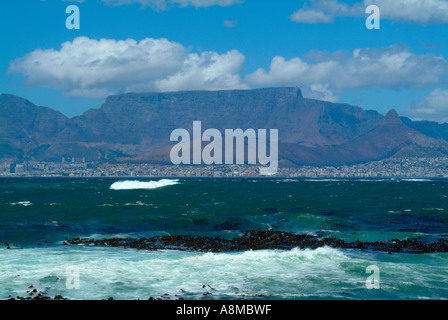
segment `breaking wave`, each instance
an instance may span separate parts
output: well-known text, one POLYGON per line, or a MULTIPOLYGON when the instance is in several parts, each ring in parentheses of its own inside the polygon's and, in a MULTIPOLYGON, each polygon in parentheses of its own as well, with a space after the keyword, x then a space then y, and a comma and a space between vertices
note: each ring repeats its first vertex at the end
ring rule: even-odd
POLYGON ((167 186, 175 185, 179 184, 179 180, 175 179, 176 180, 168 179, 161 179, 163 180, 155 181, 146 181, 148 182, 140 181, 120 181, 113 183, 110 187, 111 190, 125 190, 146 189, 154 189, 161 188, 167 186))
POLYGON ((24 207, 29 206, 34 205, 29 201, 19 201, 21 202, 15 202, 9 204, 12 206, 19 205, 26 206, 24 207))

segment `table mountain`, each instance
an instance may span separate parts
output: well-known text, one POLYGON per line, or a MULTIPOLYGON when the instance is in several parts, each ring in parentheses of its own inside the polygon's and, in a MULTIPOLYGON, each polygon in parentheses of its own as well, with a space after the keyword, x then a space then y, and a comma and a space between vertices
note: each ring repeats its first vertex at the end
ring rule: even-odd
POLYGON ((174 129, 183 128, 191 132, 193 121, 202 120, 202 129, 215 128, 224 133, 224 129, 279 129, 279 154, 284 163, 297 164, 327 164, 356 163, 394 156, 438 156, 448 154, 448 132, 445 125, 428 122, 415 122, 407 118, 400 118, 394 110, 384 116, 375 111, 370 111, 346 104, 339 104, 304 98, 299 88, 288 87, 247 90, 203 91, 194 91, 163 93, 130 93, 108 97, 100 108, 89 110, 80 116, 68 118, 59 112, 46 107, 39 107, 22 98, 5 94, 0 95, 0 158, 23 160, 30 159, 60 161, 61 157, 84 157, 89 160, 144 161, 169 162, 170 134, 174 129))

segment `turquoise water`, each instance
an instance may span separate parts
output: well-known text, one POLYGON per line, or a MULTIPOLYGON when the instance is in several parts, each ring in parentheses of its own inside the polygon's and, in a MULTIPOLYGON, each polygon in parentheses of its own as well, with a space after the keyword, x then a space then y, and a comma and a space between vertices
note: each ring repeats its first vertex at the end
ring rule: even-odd
POLYGON ((283 251, 269 250, 229 253, 206 253, 171 251, 167 250, 152 252, 121 248, 78 246, 62 246, 62 241, 76 237, 108 238, 113 237, 147 237, 161 235, 202 235, 229 238, 241 235, 241 230, 270 229, 336 237, 351 241, 370 241, 411 238, 434 240, 448 237, 448 180, 337 180, 187 179, 158 181, 149 179, 123 183, 116 179, 0 179, 0 241, 10 244, 11 250, 0 244, 0 300, 10 296, 25 296, 30 284, 52 296, 60 294, 71 299, 104 299, 112 296, 117 299, 145 299, 169 294, 171 298, 202 299, 448 299, 448 253, 414 255, 328 248, 283 251), (380 271, 380 289, 368 290, 366 267, 376 265, 380 271), (79 289, 71 290, 66 288, 68 266, 79 267, 79 289))

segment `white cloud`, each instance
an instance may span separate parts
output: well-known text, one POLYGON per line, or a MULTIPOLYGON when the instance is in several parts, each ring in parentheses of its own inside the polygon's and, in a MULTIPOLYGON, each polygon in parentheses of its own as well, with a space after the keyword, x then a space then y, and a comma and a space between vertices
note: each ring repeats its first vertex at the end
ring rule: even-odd
POLYGON ((381 10, 382 16, 394 21, 402 21, 415 23, 424 25, 437 24, 443 24, 448 23, 448 0, 403 0, 399 1, 381 0, 365 0, 364 3, 377 5, 381 10))
POLYGON ((396 89, 410 87, 428 87, 440 84, 442 77, 448 73, 448 63, 443 57, 430 54, 422 55, 414 54, 404 47, 396 45, 387 48, 367 49, 356 49, 351 53, 340 51, 332 54, 316 51, 306 54, 304 58, 297 57, 287 60, 282 56, 273 57, 269 72, 261 68, 245 77, 246 82, 254 86, 299 86, 305 90, 325 96, 331 101, 337 98, 333 93, 348 89, 375 88, 389 88, 396 89))
POLYGON ((128 5, 132 4, 137 3, 145 7, 152 7, 160 10, 164 10, 170 6, 176 5, 180 7, 186 7, 191 6, 198 7, 221 6, 229 6, 234 4, 238 4, 244 2, 244 0, 101 0, 105 3, 116 6, 123 5, 128 5))
POLYGON ((301 9, 300 10, 292 14, 290 17, 291 20, 300 23, 308 23, 312 24, 319 23, 328 23, 333 22, 333 17, 328 15, 324 12, 312 9, 309 10, 301 9))
POLYGON ((239 73, 245 60, 244 56, 236 50, 233 50, 221 55, 215 52, 205 52, 200 55, 196 54, 191 54, 184 61, 182 68, 177 72, 164 79, 156 81, 156 88, 161 91, 197 90, 224 89, 237 89, 250 88, 242 83, 239 73))
POLYGON ((368 0, 360 1, 355 3, 351 6, 340 2, 337 0, 312 0, 305 3, 304 7, 291 15, 290 20, 301 23, 329 23, 336 17, 342 17, 353 16, 366 17, 365 8, 370 5, 376 5, 380 8, 381 14, 381 18, 385 18, 394 21, 399 21, 419 24, 423 25, 440 24, 448 23, 448 0, 368 0))
POLYGON ((222 54, 211 51, 199 53, 190 52, 181 44, 164 39, 154 39, 148 38, 138 41, 131 39, 117 41, 109 39, 96 40, 85 37, 79 37, 70 42, 63 43, 60 49, 35 50, 11 62, 8 72, 23 75, 27 85, 47 87, 63 91, 64 95, 76 97, 102 98, 114 93, 153 91, 204 90, 248 89, 252 87, 273 86, 300 86, 306 97, 336 102, 340 93, 345 90, 369 88, 386 88, 391 89, 410 88, 427 88, 441 85, 448 71, 448 62, 441 56, 430 54, 415 55, 405 47, 396 45, 385 48, 367 49, 357 49, 352 52, 339 51, 332 53, 313 50, 302 57, 296 57, 289 60, 279 56, 273 58, 269 70, 261 68, 241 79, 245 56, 235 49, 222 54))
POLYGON ((224 20, 224 26, 228 27, 229 28, 233 28, 237 26, 237 21, 228 20, 224 20))
POLYGON ((366 7, 361 3, 356 3, 352 6, 342 3, 337 0, 310 0, 309 2, 305 2, 304 7, 294 13, 289 17, 292 21, 300 23, 308 23, 312 24, 319 23, 328 23, 333 22, 335 17, 348 16, 357 16, 364 15, 366 7))
POLYGON ((332 91, 328 89, 328 84, 324 84, 316 83, 308 87, 308 86, 303 87, 302 92, 303 96, 307 98, 314 99, 322 100, 332 102, 338 102, 339 98, 339 97, 335 95, 332 91))
POLYGON ((48 87, 61 90, 68 96, 85 97, 104 97, 115 92, 142 91, 160 91, 206 89, 222 89, 245 88, 240 79, 239 72, 244 62, 244 56, 235 49, 222 55, 215 52, 189 53, 181 44, 164 39, 153 39, 147 38, 138 42, 132 39, 120 41, 106 39, 96 40, 85 37, 79 37, 70 42, 63 43, 60 50, 49 49, 45 50, 38 49, 24 56, 11 62, 8 72, 22 74, 26 79, 27 85, 48 87))
POLYGON ((408 108, 406 114, 410 117, 415 120, 431 120, 436 121, 441 123, 448 122, 448 90, 444 90, 437 88, 428 95, 428 96, 419 101, 412 103, 408 108))

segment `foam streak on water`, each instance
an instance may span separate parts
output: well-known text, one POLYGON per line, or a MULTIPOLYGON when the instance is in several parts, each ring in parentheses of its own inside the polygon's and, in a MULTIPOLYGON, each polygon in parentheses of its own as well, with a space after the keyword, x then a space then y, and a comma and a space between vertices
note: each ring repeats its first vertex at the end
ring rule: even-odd
POLYGON ((110 189, 115 190, 126 190, 149 189, 155 189, 174 185, 179 184, 179 180, 161 179, 163 180, 155 181, 150 181, 146 182, 140 181, 120 181, 113 183, 110 187, 110 189))

